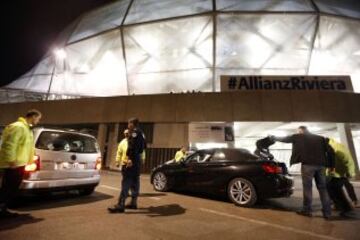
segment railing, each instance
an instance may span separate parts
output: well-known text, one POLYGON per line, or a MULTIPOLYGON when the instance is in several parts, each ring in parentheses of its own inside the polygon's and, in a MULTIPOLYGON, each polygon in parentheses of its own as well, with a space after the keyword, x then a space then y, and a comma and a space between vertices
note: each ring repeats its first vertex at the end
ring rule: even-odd
POLYGON ((146 149, 146 158, 145 162, 142 166, 141 172, 145 173, 150 173, 153 168, 168 161, 172 159, 174 159, 175 154, 178 149, 172 148, 150 148, 146 149))
POLYGON ((53 101, 54 100, 75 99, 82 98, 85 96, 72 95, 66 94, 61 94, 49 93, 51 94, 36 92, 26 91, 22 90, 10 89, 0 88, 0 104, 12 103, 27 102, 47 101, 49 100, 53 101))

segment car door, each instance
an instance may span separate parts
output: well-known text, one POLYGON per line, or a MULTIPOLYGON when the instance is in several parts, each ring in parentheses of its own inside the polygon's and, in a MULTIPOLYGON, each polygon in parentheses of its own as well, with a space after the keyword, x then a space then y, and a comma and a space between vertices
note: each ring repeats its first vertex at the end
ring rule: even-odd
POLYGON ((193 160, 187 163, 187 188, 193 191, 206 192, 210 193, 223 192, 225 188, 227 181, 227 176, 232 170, 230 166, 231 164, 227 158, 226 149, 215 149, 210 151, 208 150, 204 152, 199 152, 198 156, 195 156, 193 160))
POLYGON ((199 151, 193 155, 188 160, 185 165, 186 172, 185 173, 186 188, 191 191, 201 191, 208 186, 211 185, 211 172, 217 167, 209 161, 212 157, 213 151, 199 151))

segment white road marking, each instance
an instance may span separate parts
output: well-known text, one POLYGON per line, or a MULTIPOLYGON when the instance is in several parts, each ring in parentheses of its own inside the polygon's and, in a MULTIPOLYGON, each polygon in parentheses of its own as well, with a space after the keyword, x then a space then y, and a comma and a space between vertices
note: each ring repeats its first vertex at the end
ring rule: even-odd
MULTIPOLYGON (((100 185, 98 186, 104 188, 109 189, 115 191, 119 191, 122 189, 114 187, 107 185, 100 185)), ((156 201, 160 201, 162 199, 158 197, 150 197, 148 198, 156 201)))
POLYGON ((204 208, 199 208, 199 210, 205 212, 215 214, 217 215, 231 218, 248 222, 253 223, 260 225, 267 226, 283 230, 305 235, 318 238, 332 240, 341 240, 341 238, 337 238, 325 235, 315 233, 308 231, 298 229, 277 224, 270 223, 263 221, 239 216, 213 210, 204 208))
POLYGON ((158 201, 162 199, 158 197, 157 197, 149 197, 149 199, 155 200, 158 201))
POLYGON ((120 188, 118 188, 106 185, 99 185, 99 187, 101 187, 116 191, 120 191, 120 188))

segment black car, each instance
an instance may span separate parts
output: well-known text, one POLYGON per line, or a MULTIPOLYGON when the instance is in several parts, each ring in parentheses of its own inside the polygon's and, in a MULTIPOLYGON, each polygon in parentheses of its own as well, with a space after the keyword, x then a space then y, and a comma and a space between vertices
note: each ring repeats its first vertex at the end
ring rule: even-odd
POLYGON ((227 195, 231 201, 240 206, 252 206, 260 199, 283 197, 289 197, 293 192, 293 179, 289 176, 285 164, 274 161, 252 154, 248 150, 242 149, 231 149, 215 148, 213 149, 199 150, 195 152, 179 162, 170 161, 153 169, 151 176, 151 181, 156 191, 183 190, 203 193, 227 195))

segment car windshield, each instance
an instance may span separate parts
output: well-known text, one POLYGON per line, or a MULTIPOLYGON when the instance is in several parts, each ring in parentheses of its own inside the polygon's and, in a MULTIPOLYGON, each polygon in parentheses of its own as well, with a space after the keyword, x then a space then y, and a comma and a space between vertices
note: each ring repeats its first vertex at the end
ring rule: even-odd
POLYGON ((38 149, 53 151, 57 151, 77 153, 97 153, 99 150, 97 143, 95 139, 91 137, 74 133, 49 131, 45 131, 47 132, 42 132, 37 141, 36 146, 37 150, 38 149))

